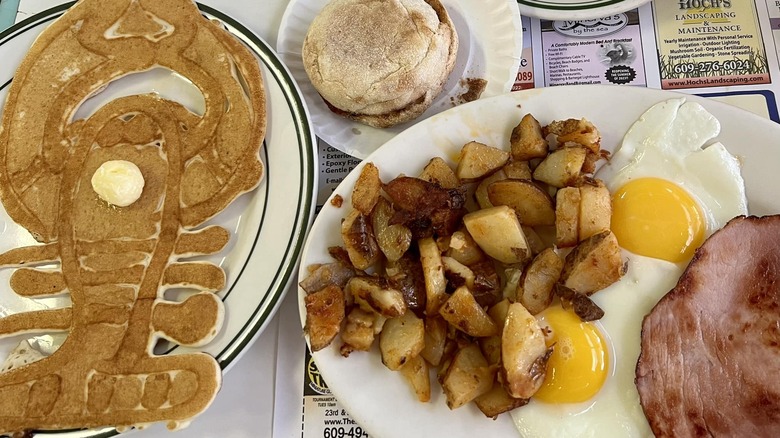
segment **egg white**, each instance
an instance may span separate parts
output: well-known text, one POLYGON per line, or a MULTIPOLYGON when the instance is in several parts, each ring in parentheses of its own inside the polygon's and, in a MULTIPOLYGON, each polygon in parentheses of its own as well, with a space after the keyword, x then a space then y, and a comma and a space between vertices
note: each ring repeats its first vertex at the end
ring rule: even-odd
POLYGON ((612 194, 631 180, 647 177, 657 177, 673 182, 689 193, 697 200, 706 219, 708 236, 735 216, 747 214, 747 204, 744 181, 741 175, 739 161, 727 151, 721 143, 717 142, 705 147, 705 145, 720 133, 720 124, 717 119, 699 104, 681 98, 668 100, 655 105, 643 114, 627 132, 619 149, 614 152, 609 162, 598 171, 596 177, 603 180, 612 194))

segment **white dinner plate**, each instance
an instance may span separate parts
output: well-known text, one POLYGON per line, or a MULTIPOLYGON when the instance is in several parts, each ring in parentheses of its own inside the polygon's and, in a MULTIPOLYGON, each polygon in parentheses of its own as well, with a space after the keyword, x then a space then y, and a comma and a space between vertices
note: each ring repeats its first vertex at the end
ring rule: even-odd
POLYGON ((634 9, 650 1, 651 0, 517 0, 519 10, 522 15, 549 20, 572 20, 576 21, 593 20, 634 9))
POLYGON ((460 40, 456 64, 442 92, 433 102, 430 108, 417 119, 385 129, 374 128, 336 115, 330 110, 312 85, 304 69, 301 54, 303 42, 310 24, 328 0, 291 0, 282 18, 277 41, 277 50, 281 59, 285 62, 301 89, 308 105, 316 134, 330 145, 357 158, 364 158, 394 136, 415 123, 452 107, 459 102, 459 98, 467 89, 461 79, 480 78, 488 81, 482 97, 494 96, 510 91, 515 80, 522 54, 522 30, 520 16, 515 0, 442 0, 456 28, 460 40))
MULTIPOLYGON (((722 129, 718 138, 742 163, 750 214, 761 215, 780 212, 780 199, 777 195, 777 165, 780 161, 780 148, 777 143, 780 132, 780 125, 732 106, 700 97, 635 87, 585 85, 544 88, 516 92, 463 105, 432 117, 399 134, 370 156, 349 175, 332 194, 343 197, 343 206, 338 208, 327 202, 317 217, 305 246, 299 275, 304 279, 307 265, 332 261, 327 252, 329 246, 340 245, 340 220, 350 208, 352 188, 365 162, 372 162, 379 167, 382 180, 386 183, 400 174, 418 175, 432 156, 441 156, 452 165, 464 143, 474 140, 508 150, 510 133, 524 114, 531 113, 542 123, 569 118, 585 118, 593 122, 602 134, 602 149, 614 150, 631 124, 654 104, 668 99, 681 97, 700 103, 721 121, 722 129)), ((333 394, 360 425, 372 436, 390 437, 431 436, 471 438, 475 436, 502 437, 519 436, 508 414, 501 415, 496 421, 488 419, 471 403, 453 411, 448 410, 439 384, 432 377, 432 394, 430 403, 418 403, 409 386, 398 373, 390 371, 382 364, 376 343, 371 353, 356 352, 345 358, 338 353, 339 339, 331 346, 313 354, 317 367, 333 394)), ((305 320, 304 291, 299 288, 299 308, 302 324, 305 320)))
MULTIPOLYGON (((221 331, 211 343, 199 348, 177 347, 163 350, 169 354, 204 351, 214 356, 225 372, 253 342, 272 318, 297 271, 297 263, 314 211, 317 180, 315 171, 317 164, 314 133, 309 122, 305 103, 295 82, 269 45, 234 19, 208 6, 199 5, 205 17, 219 21, 252 51, 261 65, 266 95, 267 115, 267 132, 260 156, 266 168, 263 180, 255 190, 241 196, 230 206, 206 224, 220 224, 232 233, 228 246, 218 254, 205 258, 222 266, 227 274, 227 285, 219 294, 225 305, 225 320, 221 331)), ((73 4, 68 3, 37 14, 0 33, 0 102, 4 102, 15 70, 38 34, 73 4)), ((185 105, 197 105, 197 100, 187 91, 195 88, 179 76, 166 71, 152 70, 111 85, 101 94, 85 103, 87 113, 103 102, 120 95, 156 91, 165 97, 181 101, 185 105)), ((67 305, 69 298, 26 299, 14 294, 8 285, 13 269, 2 269, 0 276, 0 316, 48 307, 67 305)), ((0 207, 0 252, 16 247, 35 243, 29 233, 10 219, 4 209, 0 207)), ((0 363, 24 337, 0 338, 0 363)), ((62 340, 64 335, 40 335, 33 339, 42 348, 55 348, 62 340)), ((113 429, 73 433, 74 436, 92 436, 96 434, 113 434, 113 429)))

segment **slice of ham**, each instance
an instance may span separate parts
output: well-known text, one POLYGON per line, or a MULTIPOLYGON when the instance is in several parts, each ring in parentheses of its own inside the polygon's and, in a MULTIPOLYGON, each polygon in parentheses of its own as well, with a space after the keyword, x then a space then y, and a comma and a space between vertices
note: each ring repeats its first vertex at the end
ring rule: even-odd
POLYGON ((729 437, 780 437, 780 216, 761 217, 737 217, 710 237, 697 252, 675 288, 662 298, 643 322, 640 355, 636 370, 636 384, 644 412, 656 437, 718 436, 729 437))

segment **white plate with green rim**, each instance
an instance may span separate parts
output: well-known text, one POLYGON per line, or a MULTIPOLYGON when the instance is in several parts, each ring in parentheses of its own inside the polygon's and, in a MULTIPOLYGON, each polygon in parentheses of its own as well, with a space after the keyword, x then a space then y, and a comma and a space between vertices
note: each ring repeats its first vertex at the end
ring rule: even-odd
MULTIPOLYGON (((317 160, 315 139, 304 100, 292 76, 268 44, 236 20, 211 7, 199 5, 204 16, 222 23, 226 29, 248 47, 257 58, 263 74, 267 109, 267 132, 260 156, 265 166, 265 176, 255 191, 243 195, 206 224, 220 225, 232 233, 227 247, 217 254, 203 258, 220 265, 227 274, 226 287, 218 293, 225 305, 225 321, 218 336, 205 346, 196 348, 159 346, 155 351, 159 354, 179 354, 201 350, 215 357, 223 371, 227 372, 271 321, 297 271, 297 264, 308 228, 314 215, 317 183, 317 160)), ((16 69, 37 36, 54 20, 63 14, 73 3, 67 3, 32 16, 0 33, 0 103, 4 101, 16 69)), ((180 101, 184 105, 197 104, 197 89, 179 75, 160 68, 121 79, 83 106, 95 108, 117 96, 154 91, 166 98, 180 101)), ((14 294, 8 285, 13 269, 1 269, 0 277, 0 316, 33 310, 70 305, 70 298, 27 299, 14 294)), ((4 208, 0 207, 0 252, 36 243, 29 233, 10 218, 4 208)), ((64 334, 35 333, 35 338, 30 335, 0 338, 0 363, 22 339, 30 339, 47 352, 54 351, 64 338, 64 334)), ((112 436, 118 433, 112 427, 99 430, 89 430, 58 432, 51 435, 74 437, 112 436)))
POLYGON ((521 15, 549 20, 566 20, 577 21, 594 20, 630 10, 649 2, 651 0, 516 0, 521 15))

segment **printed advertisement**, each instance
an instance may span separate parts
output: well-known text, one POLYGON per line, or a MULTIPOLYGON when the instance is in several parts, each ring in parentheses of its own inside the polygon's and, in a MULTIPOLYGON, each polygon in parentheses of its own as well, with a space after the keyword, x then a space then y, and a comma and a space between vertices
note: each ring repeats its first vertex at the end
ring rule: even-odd
POLYGON ((522 17, 523 44, 521 61, 512 91, 534 88, 533 54, 532 51, 532 40, 530 30, 530 18, 526 17, 522 17))
POLYGON ((368 434, 353 420, 349 416, 345 410, 331 394, 307 348, 305 348, 306 352, 305 357, 304 378, 303 415, 306 420, 303 425, 302 438, 368 438, 368 434))
POLYGON ((657 42, 659 50, 659 64, 662 89, 714 87, 736 85, 770 84, 769 66, 758 22, 755 1, 719 0, 657 0, 654 9, 657 21, 657 42))
POLYGON ((541 21, 542 48, 544 61, 545 86, 585 84, 613 84, 646 85, 645 70, 642 52, 638 12, 634 10, 593 20, 573 21, 541 21))
POLYGON ((769 23, 772 30, 773 35, 776 48, 780 46, 780 0, 770 0, 766 2, 769 14, 769 23))
POLYGON ((336 149, 320 140, 318 142, 319 164, 319 187, 316 212, 319 212, 320 208, 327 200, 330 195, 346 176, 353 169, 360 163, 360 160, 336 149))

